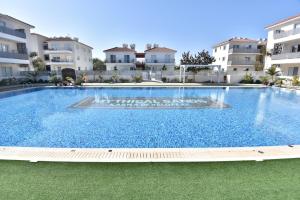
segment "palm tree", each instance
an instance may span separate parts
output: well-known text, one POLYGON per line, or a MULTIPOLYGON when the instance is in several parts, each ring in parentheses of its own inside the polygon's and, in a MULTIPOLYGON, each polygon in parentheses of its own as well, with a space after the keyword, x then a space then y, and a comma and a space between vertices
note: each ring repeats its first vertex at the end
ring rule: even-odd
POLYGON ((277 71, 276 66, 272 65, 274 66, 272 66, 266 70, 266 73, 271 76, 272 81, 273 83, 274 77, 275 76, 279 74, 279 71, 277 71))

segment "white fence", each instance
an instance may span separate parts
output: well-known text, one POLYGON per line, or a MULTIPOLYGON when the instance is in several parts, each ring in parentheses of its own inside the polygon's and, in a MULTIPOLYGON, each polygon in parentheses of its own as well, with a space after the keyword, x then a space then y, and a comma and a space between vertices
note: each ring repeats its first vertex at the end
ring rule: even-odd
MULTIPOLYGON (((84 74, 89 82, 100 82, 109 81, 115 79, 121 82, 129 82, 133 81, 137 77, 142 77, 142 80, 147 81, 154 80, 161 80, 165 82, 179 82, 180 78, 179 70, 173 71, 159 71, 153 72, 146 70, 136 70, 120 71, 76 71, 76 77, 81 76, 79 75, 84 74)), ((218 74, 210 70, 205 70, 197 73, 189 72, 185 72, 185 82, 196 82, 200 83, 211 82, 218 82, 218 76, 220 82, 231 83, 239 83, 243 78, 247 74, 251 74, 255 80, 259 80, 261 76, 265 75, 264 71, 245 71, 239 72, 235 71, 229 72, 222 72, 218 74)), ((20 72, 22 73, 15 74, 5 77, 0 77, 0 79, 9 78, 26 78, 30 77, 29 72, 20 72)), ((39 74, 36 78, 36 80, 42 79, 43 80, 49 80, 51 72, 39 72, 39 74)), ((56 75, 60 78, 62 78, 62 75, 60 71, 55 71, 56 75)))

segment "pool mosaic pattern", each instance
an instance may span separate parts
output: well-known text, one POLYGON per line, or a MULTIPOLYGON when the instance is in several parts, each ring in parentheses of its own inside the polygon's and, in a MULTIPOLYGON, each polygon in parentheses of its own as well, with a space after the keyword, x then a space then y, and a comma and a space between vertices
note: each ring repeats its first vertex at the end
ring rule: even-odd
POLYGON ((93 148, 173 148, 224 147, 269 146, 295 144, 300 144, 300 96, 295 93, 269 88, 263 89, 221 88, 114 88, 59 89, 37 89, 27 93, 2 95, 0 101, 0 146, 50 147, 93 148), (183 109, 113 109, 106 108, 98 109, 74 109, 70 107, 88 97, 99 98, 186 98, 208 98, 231 106, 227 108, 183 109))

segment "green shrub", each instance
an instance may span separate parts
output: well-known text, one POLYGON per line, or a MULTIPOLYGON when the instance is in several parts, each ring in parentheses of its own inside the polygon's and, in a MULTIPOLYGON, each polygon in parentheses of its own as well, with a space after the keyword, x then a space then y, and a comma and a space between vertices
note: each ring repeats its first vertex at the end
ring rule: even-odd
POLYGON ((119 81, 122 83, 129 83, 130 82, 129 79, 120 78, 119 81))
POLYGON ((265 85, 268 85, 269 83, 269 77, 267 76, 261 76, 260 78, 261 82, 265 85))
POLYGON ((297 86, 300 85, 300 83, 299 76, 293 76, 292 83, 293 86, 297 86))
POLYGON ((257 81, 256 79, 254 83, 257 84, 262 84, 262 81, 257 79, 257 81))
POLYGON ((163 77, 161 78, 162 82, 165 82, 163 83, 167 82, 167 78, 166 77, 163 77))
POLYGON ((249 84, 253 84, 254 83, 254 79, 252 75, 253 74, 250 74, 246 73, 243 78, 240 82, 240 83, 249 84))
POLYGON ((139 76, 136 76, 132 79, 137 83, 141 83, 143 79, 142 80, 142 76, 138 75, 139 76))

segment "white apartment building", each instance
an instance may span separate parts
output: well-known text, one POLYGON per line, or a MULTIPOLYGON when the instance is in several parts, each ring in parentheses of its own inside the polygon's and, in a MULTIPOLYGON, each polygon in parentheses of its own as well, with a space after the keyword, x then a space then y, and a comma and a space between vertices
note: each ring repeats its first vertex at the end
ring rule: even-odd
POLYGON ((267 26, 266 29, 268 33, 267 51, 271 55, 266 58, 266 69, 273 65, 277 66, 280 70, 282 76, 291 76, 300 75, 300 18, 300 14, 280 21, 271 25, 267 26))
POLYGON ((258 63, 262 65, 263 60, 258 56, 261 55, 261 49, 263 45, 267 42, 264 40, 256 40, 245 38, 235 37, 217 44, 213 46, 213 50, 212 54, 216 61, 212 64, 217 65, 221 65, 222 70, 230 73, 234 72, 249 71, 255 71, 255 67, 258 63))
POLYGON ((134 44, 130 45, 130 49, 126 43, 121 47, 116 47, 102 51, 106 54, 106 68, 108 71, 117 69, 118 70, 129 70, 142 69, 146 69, 154 71, 160 71, 164 66, 168 70, 174 70, 175 64, 175 56, 176 50, 164 47, 160 47, 156 44, 153 45, 149 44, 146 45, 146 50, 143 52, 136 52, 134 44))
POLYGON ((31 52, 36 52, 38 56, 42 58, 45 62, 47 71, 60 71, 63 73, 65 71, 74 78, 75 71, 85 71, 93 69, 92 56, 92 50, 93 48, 83 43, 79 42, 78 38, 64 37, 56 37, 48 38, 48 37, 33 33, 32 36, 31 52))
POLYGON ((7 15, 0 14, 0 79, 6 78, 10 78, 19 76, 19 71, 25 71, 29 70, 30 64, 28 53, 29 43, 30 45, 30 29, 35 27, 34 26, 14 18, 7 15))

